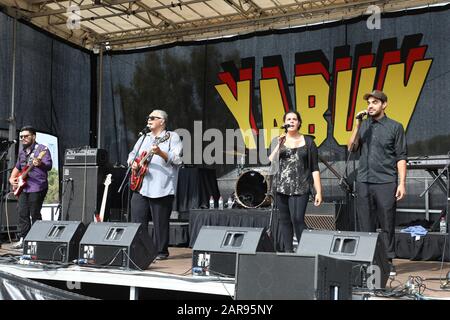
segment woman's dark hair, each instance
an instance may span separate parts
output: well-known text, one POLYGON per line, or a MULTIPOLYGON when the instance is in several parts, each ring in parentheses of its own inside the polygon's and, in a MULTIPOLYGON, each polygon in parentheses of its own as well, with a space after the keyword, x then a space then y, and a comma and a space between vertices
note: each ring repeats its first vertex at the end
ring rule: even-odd
POLYGON ((296 129, 299 130, 302 124, 302 119, 299 113, 300 112, 294 111, 290 111, 286 112, 283 116, 283 122, 285 122, 286 116, 289 114, 295 114, 297 118, 297 119, 299 122, 299 127, 296 129))
POLYGON ((31 126, 30 126, 26 125, 28 126, 23 126, 20 130, 20 132, 25 131, 29 131, 31 134, 36 135, 36 129, 35 129, 31 126))

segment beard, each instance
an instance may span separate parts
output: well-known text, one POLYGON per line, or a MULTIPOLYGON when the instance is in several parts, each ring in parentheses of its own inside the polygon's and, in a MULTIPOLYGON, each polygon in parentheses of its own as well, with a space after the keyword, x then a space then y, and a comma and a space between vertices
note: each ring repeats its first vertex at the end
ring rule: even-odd
POLYGON ((30 147, 33 143, 33 141, 31 141, 27 143, 22 143, 23 148, 25 149, 30 147))

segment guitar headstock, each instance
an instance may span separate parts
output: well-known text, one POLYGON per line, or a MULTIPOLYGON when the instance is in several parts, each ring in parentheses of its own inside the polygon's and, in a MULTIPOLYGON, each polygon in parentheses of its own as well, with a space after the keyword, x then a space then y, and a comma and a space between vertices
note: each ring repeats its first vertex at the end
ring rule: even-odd
POLYGON ((106 178, 104 182, 104 184, 105 186, 109 186, 112 182, 112 174, 107 174, 106 178))
POLYGON ((46 146, 39 154, 37 158, 37 159, 42 160, 42 159, 48 151, 48 149, 46 146))

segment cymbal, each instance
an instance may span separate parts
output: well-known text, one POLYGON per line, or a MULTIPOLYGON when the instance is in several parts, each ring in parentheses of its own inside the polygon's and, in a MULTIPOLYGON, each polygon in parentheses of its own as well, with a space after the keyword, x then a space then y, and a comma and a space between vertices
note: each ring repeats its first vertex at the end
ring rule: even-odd
POLYGON ((229 151, 225 150, 226 151, 221 151, 224 153, 230 155, 243 156, 244 154, 244 156, 247 154, 238 151, 232 150, 229 151))

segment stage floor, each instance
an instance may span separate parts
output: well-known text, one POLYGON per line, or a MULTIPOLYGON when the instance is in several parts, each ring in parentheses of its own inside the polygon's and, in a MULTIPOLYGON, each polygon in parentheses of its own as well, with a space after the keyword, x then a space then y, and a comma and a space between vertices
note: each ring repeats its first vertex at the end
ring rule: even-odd
MULTIPOLYGON (((212 299, 231 299, 234 292, 234 279, 212 277, 192 276, 191 268, 192 262, 192 249, 188 248, 170 247, 170 257, 166 260, 154 261, 146 271, 129 271, 118 269, 103 269, 75 266, 54 271, 42 270, 41 273, 34 267, 15 264, 0 264, 0 271, 8 272, 18 276, 39 280, 78 281, 123 286, 158 289, 166 291, 165 297, 170 300, 172 291, 174 299, 180 296, 175 293, 179 291, 190 292, 204 295, 198 297, 202 298, 210 294, 212 299)), ((432 261, 413 261, 402 259, 395 259, 394 263, 397 270, 397 275, 389 279, 386 288, 395 288, 399 290, 403 287, 410 277, 414 277, 417 288, 417 280, 422 282, 421 293, 426 297, 438 299, 450 299, 450 283, 448 289, 440 289, 441 284, 446 283, 446 277, 450 270, 450 262, 443 263, 432 261)), ((0 251, 0 255, 13 254, 20 255, 22 251, 11 249, 11 244, 3 243, 0 251)), ((381 299, 381 297, 372 297, 371 299, 381 299)))

